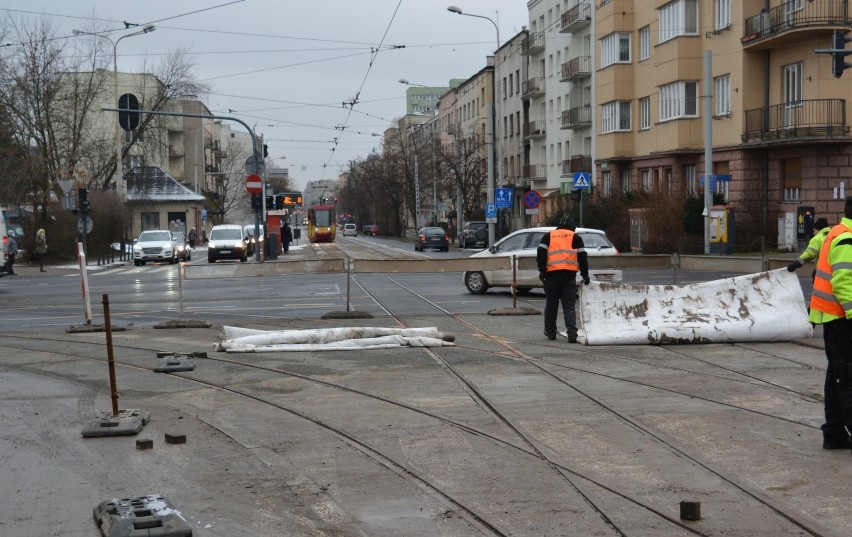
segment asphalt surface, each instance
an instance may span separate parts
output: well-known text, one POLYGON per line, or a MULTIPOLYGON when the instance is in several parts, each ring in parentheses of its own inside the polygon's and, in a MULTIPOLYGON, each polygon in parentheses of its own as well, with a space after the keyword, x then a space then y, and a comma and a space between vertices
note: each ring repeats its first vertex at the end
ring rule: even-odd
MULTIPOLYGON (((91 510, 107 499, 159 494, 168 498, 198 536, 349 535, 848 535, 850 451, 821 449, 822 394, 825 360, 819 336, 801 341, 722 345, 589 347, 543 338, 541 315, 499 317, 483 311, 448 315, 433 308, 430 313, 382 315, 362 320, 321 319, 322 310, 306 310, 300 317, 240 319, 239 326, 263 329, 319 328, 345 326, 434 326, 455 336, 455 347, 254 354, 213 353, 221 318, 209 329, 157 330, 149 322, 112 335, 120 408, 148 411, 152 419, 136 437, 83 438, 81 432, 98 413, 111 410, 106 338, 104 333, 68 334, 62 330, 0 331, 0 489, 8 500, 0 506, 0 536, 99 535, 91 510), (155 373, 158 351, 207 352, 209 358, 193 358, 194 371, 171 374, 155 373), (682 521, 679 504, 700 501, 701 520, 682 521), (186 444, 166 443, 166 435, 186 435, 186 444), (138 439, 151 439, 153 450, 136 449, 138 439)), ((303 289, 305 300, 315 289, 303 289)))

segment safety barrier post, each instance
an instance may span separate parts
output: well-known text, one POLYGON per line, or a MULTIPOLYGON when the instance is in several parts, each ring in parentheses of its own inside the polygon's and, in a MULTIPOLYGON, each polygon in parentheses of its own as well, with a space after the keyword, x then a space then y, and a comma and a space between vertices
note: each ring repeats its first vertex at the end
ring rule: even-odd
POLYGON ((91 324, 92 315, 89 297, 89 288, 87 274, 87 269, 86 256, 82 242, 78 242, 78 259, 81 275, 81 281, 84 305, 84 316, 86 324, 91 324))

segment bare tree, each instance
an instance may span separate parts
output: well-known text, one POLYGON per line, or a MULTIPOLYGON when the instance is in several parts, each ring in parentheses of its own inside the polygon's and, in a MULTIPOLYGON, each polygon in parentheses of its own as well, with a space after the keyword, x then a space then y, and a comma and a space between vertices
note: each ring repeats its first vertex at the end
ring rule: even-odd
POLYGON ((471 214, 479 204, 480 194, 484 186, 486 165, 483 156, 484 143, 478 135, 474 132, 463 133, 459 127, 454 127, 451 131, 454 139, 454 143, 440 148, 438 157, 443 173, 443 178, 449 195, 454 198, 457 196, 456 192, 460 190, 462 198, 454 200, 457 207, 461 204, 462 212, 465 218, 470 218, 471 214))

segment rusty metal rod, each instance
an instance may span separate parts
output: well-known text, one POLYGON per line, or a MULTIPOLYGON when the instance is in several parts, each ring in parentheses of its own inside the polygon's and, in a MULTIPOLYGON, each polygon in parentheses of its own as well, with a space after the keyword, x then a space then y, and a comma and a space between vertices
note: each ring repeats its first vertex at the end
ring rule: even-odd
POLYGON ((102 302, 104 310, 104 326, 106 337, 110 386, 110 390, 112 402, 112 413, 113 417, 119 416, 118 397, 119 399, 116 383, 115 365, 112 340, 111 331, 111 326, 109 308, 109 301, 108 294, 102 294, 102 302))

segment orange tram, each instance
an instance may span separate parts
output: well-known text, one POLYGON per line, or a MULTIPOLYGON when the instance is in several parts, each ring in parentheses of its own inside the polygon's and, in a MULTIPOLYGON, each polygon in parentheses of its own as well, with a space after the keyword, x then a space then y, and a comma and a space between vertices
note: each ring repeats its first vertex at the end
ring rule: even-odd
POLYGON ((308 208, 308 237, 310 241, 314 243, 323 242, 334 242, 336 233, 336 222, 335 209, 333 205, 315 205, 308 208))

